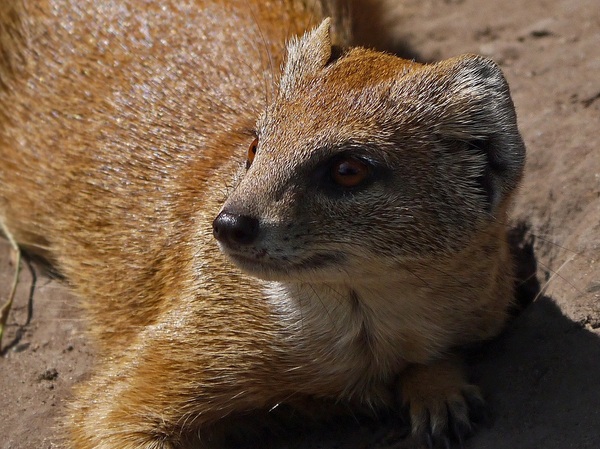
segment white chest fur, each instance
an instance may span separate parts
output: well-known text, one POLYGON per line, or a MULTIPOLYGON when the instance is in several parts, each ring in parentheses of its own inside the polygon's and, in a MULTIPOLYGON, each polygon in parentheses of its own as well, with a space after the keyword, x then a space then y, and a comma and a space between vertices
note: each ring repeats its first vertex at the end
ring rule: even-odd
MULTIPOLYGON (((358 286, 271 282, 266 288, 266 293, 275 313, 282 321, 285 331, 283 338, 288 339, 299 362, 295 369, 302 371, 308 370, 325 383, 337 383, 342 396, 373 400, 373 389, 379 390, 384 384, 389 386, 406 364, 406 356, 410 355, 411 336, 427 332, 432 325, 418 295, 424 295, 425 291, 406 291, 406 286, 391 284, 362 284, 358 286)), ((434 334, 441 330, 430 329, 434 334)))

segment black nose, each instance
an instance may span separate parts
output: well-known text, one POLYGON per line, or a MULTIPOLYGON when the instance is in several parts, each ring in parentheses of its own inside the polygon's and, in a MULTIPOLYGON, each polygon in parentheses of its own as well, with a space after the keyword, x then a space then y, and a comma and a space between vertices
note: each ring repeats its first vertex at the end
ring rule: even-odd
POLYGON ((252 243, 257 237, 259 230, 259 223, 257 219, 249 216, 230 213, 223 211, 213 220, 213 235, 218 241, 227 244, 234 244, 247 245, 252 243))

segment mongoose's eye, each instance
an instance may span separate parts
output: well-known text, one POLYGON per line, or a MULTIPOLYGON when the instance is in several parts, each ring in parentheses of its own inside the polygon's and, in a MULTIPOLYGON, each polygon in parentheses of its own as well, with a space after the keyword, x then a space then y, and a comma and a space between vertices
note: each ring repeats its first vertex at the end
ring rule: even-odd
POLYGON ((252 142, 249 147, 248 149, 247 156, 246 169, 248 169, 251 165, 253 161, 257 151, 257 148, 259 140, 257 136, 252 142))
POLYGON ((332 180, 339 186, 349 188, 358 186, 361 183, 368 177, 371 171, 370 166, 366 163, 358 159, 352 158, 345 158, 337 161, 331 166, 331 170, 330 172, 332 180))

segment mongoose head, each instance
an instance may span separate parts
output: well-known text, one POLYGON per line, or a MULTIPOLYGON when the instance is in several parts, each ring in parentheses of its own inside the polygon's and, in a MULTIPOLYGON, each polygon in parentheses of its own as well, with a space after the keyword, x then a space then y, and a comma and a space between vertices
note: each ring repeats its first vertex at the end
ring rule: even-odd
POLYGON ((525 153, 508 87, 499 67, 485 58, 468 55, 425 66, 387 54, 359 48, 340 51, 331 46, 328 19, 317 28, 289 44, 278 96, 257 122, 255 142, 250 142, 245 170, 214 222, 214 233, 222 249, 241 269, 264 279, 324 282, 384 276, 403 263, 453 255, 494 222, 505 220, 506 205, 521 176, 525 153))

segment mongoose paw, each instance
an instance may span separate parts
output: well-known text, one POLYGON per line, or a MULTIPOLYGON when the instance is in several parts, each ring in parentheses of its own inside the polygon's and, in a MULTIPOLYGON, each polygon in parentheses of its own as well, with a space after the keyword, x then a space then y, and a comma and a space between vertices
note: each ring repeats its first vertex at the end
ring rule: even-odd
POLYGON ((462 448, 464 440, 473 433, 478 424, 485 422, 488 417, 485 402, 478 387, 467 383, 463 378, 460 369, 445 363, 441 365, 417 365, 407 368, 407 372, 402 375, 400 388, 403 418, 410 422, 411 432, 414 438, 430 449, 438 448, 449 449, 455 445, 462 448), (450 370, 442 369, 443 365, 450 370))

